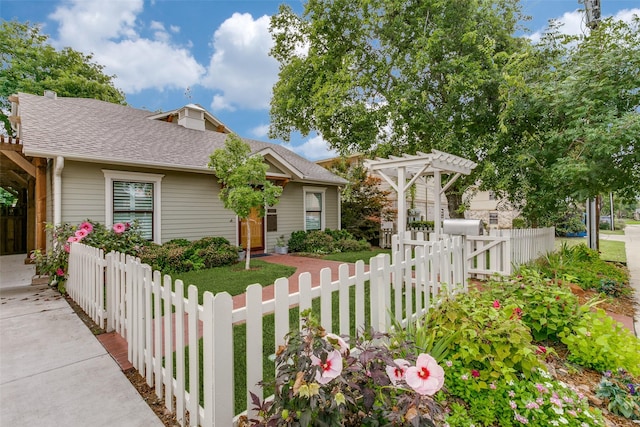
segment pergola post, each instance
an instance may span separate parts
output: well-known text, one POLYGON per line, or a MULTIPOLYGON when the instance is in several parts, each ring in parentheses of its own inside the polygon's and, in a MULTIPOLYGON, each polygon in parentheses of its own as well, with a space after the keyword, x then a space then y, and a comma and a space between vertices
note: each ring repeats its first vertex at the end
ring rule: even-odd
POLYGON ((434 173, 434 187, 433 185, 434 193, 434 232, 436 236, 436 239, 439 239, 441 234, 441 209, 441 191, 442 187, 441 182, 441 170, 435 170, 434 173))

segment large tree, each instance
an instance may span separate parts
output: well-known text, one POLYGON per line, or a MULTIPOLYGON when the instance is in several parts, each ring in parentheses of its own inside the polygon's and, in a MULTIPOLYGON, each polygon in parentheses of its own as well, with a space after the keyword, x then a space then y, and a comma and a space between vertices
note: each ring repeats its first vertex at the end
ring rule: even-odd
POLYGON ((0 56, 1 60, 0 71, 0 117, 7 132, 12 133, 7 116, 10 110, 9 96, 19 91, 41 95, 46 90, 53 90, 60 96, 92 98, 125 105, 125 97, 122 91, 113 86, 113 76, 104 74, 104 66, 92 62, 92 55, 85 55, 68 47, 58 51, 48 43, 49 36, 41 33, 39 27, 15 21, 3 21, 0 25, 0 56))
POLYGON ((251 155, 251 150, 248 144, 235 134, 229 134, 226 139, 224 148, 217 149, 211 154, 208 166, 212 168, 222 187, 219 197, 223 202, 224 207, 233 211, 246 222, 247 250, 245 265, 247 271, 250 267, 250 254, 251 230, 249 217, 253 209, 258 209, 260 218, 264 216, 264 207, 276 205, 282 192, 282 187, 272 184, 266 177, 268 166, 261 155, 251 155))
MULTIPOLYGON (((637 17, 630 23, 607 19, 587 35, 576 37, 563 36, 554 28, 528 52, 514 58, 506 72, 508 76, 502 89, 504 106, 499 137, 488 156, 494 169, 493 186, 501 188, 516 202, 523 204, 525 215, 534 222, 544 222, 548 215, 572 200, 580 201, 613 191, 626 200, 640 196, 640 71, 640 21, 637 17)), ((487 184, 492 179, 486 174, 487 184)))
MULTIPOLYGON (((300 16, 287 6, 281 6, 279 13, 272 18, 271 29, 275 42, 272 54, 280 63, 279 79, 272 90, 270 136, 288 140, 296 130, 304 135, 316 130, 333 147, 344 153, 352 151, 375 151, 380 155, 430 151, 434 148, 475 160, 482 160, 497 130, 500 107, 499 90, 505 64, 527 41, 514 37, 520 17, 518 0, 309 0, 300 16)), ((447 194, 452 214, 459 213, 464 187, 478 178, 482 171, 482 162, 475 175, 452 186, 447 194)))

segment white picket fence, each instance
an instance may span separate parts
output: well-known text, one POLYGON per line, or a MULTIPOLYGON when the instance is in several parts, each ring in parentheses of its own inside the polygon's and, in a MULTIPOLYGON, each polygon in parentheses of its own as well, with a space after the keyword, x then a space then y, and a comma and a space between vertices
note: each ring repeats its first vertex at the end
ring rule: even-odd
MULTIPOLYGON (((470 277, 485 279, 495 274, 504 275, 510 275, 514 267, 532 261, 545 254, 554 250, 555 230, 552 226, 548 228, 524 229, 490 229, 489 235, 469 236, 464 236, 463 240, 464 250, 464 266, 463 277, 465 281, 470 277)), ((394 251, 405 250, 415 246, 423 246, 427 238, 433 241, 439 241, 433 234, 428 237, 421 233, 410 235, 408 231, 405 236, 395 236, 392 245, 394 251), (404 240, 400 241, 400 237, 404 237, 404 240)), ((449 236, 443 235, 445 239, 449 236)))
POLYGON ((289 281, 285 278, 276 280, 274 299, 262 301, 262 286, 258 284, 247 287, 245 307, 233 309, 232 297, 225 292, 214 295, 205 291, 202 306, 198 302, 198 289, 193 285, 185 289, 184 284, 141 263, 139 259, 113 252, 103 257, 101 252, 78 243, 72 244, 69 266, 68 292, 97 323, 121 334, 128 342, 129 360, 164 402, 167 409, 175 412, 180 425, 201 426, 237 426, 239 414, 234 411, 234 379, 237 372, 234 361, 242 357, 246 359, 246 395, 248 404, 245 413, 252 415, 249 394, 253 393, 262 398, 262 389, 258 384, 263 378, 263 326, 266 314, 273 313, 275 333, 274 353, 291 329, 289 313, 291 307, 311 308, 313 299, 319 299, 319 316, 322 326, 329 332, 348 334, 370 326, 382 331, 389 330, 393 319, 402 322, 424 313, 437 304, 444 294, 466 291, 462 273, 463 253, 462 239, 457 237, 414 247, 406 251, 401 262, 392 265, 389 255, 380 255, 370 260, 368 272, 363 261, 355 263, 355 274, 350 276, 348 264, 339 266, 339 279, 332 282, 330 269, 323 269, 319 286, 312 287, 310 273, 303 273, 299 278, 297 292, 289 294, 289 281), (233 326, 246 323, 246 354, 234 354, 233 326), (337 312, 333 307, 334 295, 337 299, 337 312), (192 351, 202 347, 202 361, 199 351, 192 351))

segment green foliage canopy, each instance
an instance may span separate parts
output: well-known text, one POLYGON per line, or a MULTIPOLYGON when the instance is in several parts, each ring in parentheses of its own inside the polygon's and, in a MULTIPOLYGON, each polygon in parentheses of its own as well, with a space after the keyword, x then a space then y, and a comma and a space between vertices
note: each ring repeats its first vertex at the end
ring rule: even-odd
POLYGON ((49 36, 41 33, 38 26, 14 21, 3 21, 0 25, 0 118, 9 134, 13 132, 8 121, 7 114, 11 107, 8 97, 20 91, 40 95, 46 90, 52 90, 61 96, 91 98, 125 105, 125 94, 114 86, 113 82, 114 76, 104 75, 104 66, 92 62, 92 55, 85 55, 68 47, 58 51, 48 43, 49 36))
MULTIPOLYGON (((499 88, 503 77, 502 69, 527 40, 512 36, 521 17, 517 0, 409 0, 308 0, 301 16, 287 6, 282 6, 270 23, 275 43, 271 53, 280 63, 279 81, 274 85, 270 111, 271 117, 270 136, 289 141, 291 133, 298 131, 304 135, 316 130, 333 147, 342 152, 376 150, 379 156, 437 149, 474 160, 481 158, 498 130, 499 88)), ((461 190, 455 184, 450 191, 461 190)), ((465 182, 474 182, 476 175, 465 182)))
POLYGON ((576 38, 560 34, 554 26, 538 45, 532 45, 529 51, 514 57, 505 70, 507 77, 500 93, 505 105, 501 115, 501 132, 489 155, 495 168, 494 187, 503 189, 516 202, 526 201, 524 213, 528 218, 541 219, 572 199, 581 200, 614 191, 624 199, 634 199, 640 195, 640 145, 638 140, 640 133, 640 19, 636 17, 631 23, 606 19, 588 35, 576 38))

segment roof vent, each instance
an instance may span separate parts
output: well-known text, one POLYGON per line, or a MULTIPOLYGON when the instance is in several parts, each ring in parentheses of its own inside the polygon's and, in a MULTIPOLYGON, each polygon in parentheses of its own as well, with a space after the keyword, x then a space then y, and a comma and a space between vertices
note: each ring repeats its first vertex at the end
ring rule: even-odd
POLYGON ((44 93, 44 97, 48 98, 49 99, 53 99, 53 100, 57 99, 57 94, 55 91, 49 90, 45 90, 44 93))
POLYGON ((186 128, 191 129, 203 131, 205 130, 205 111, 203 108, 193 104, 189 104, 184 107, 178 111, 178 124, 186 128))

